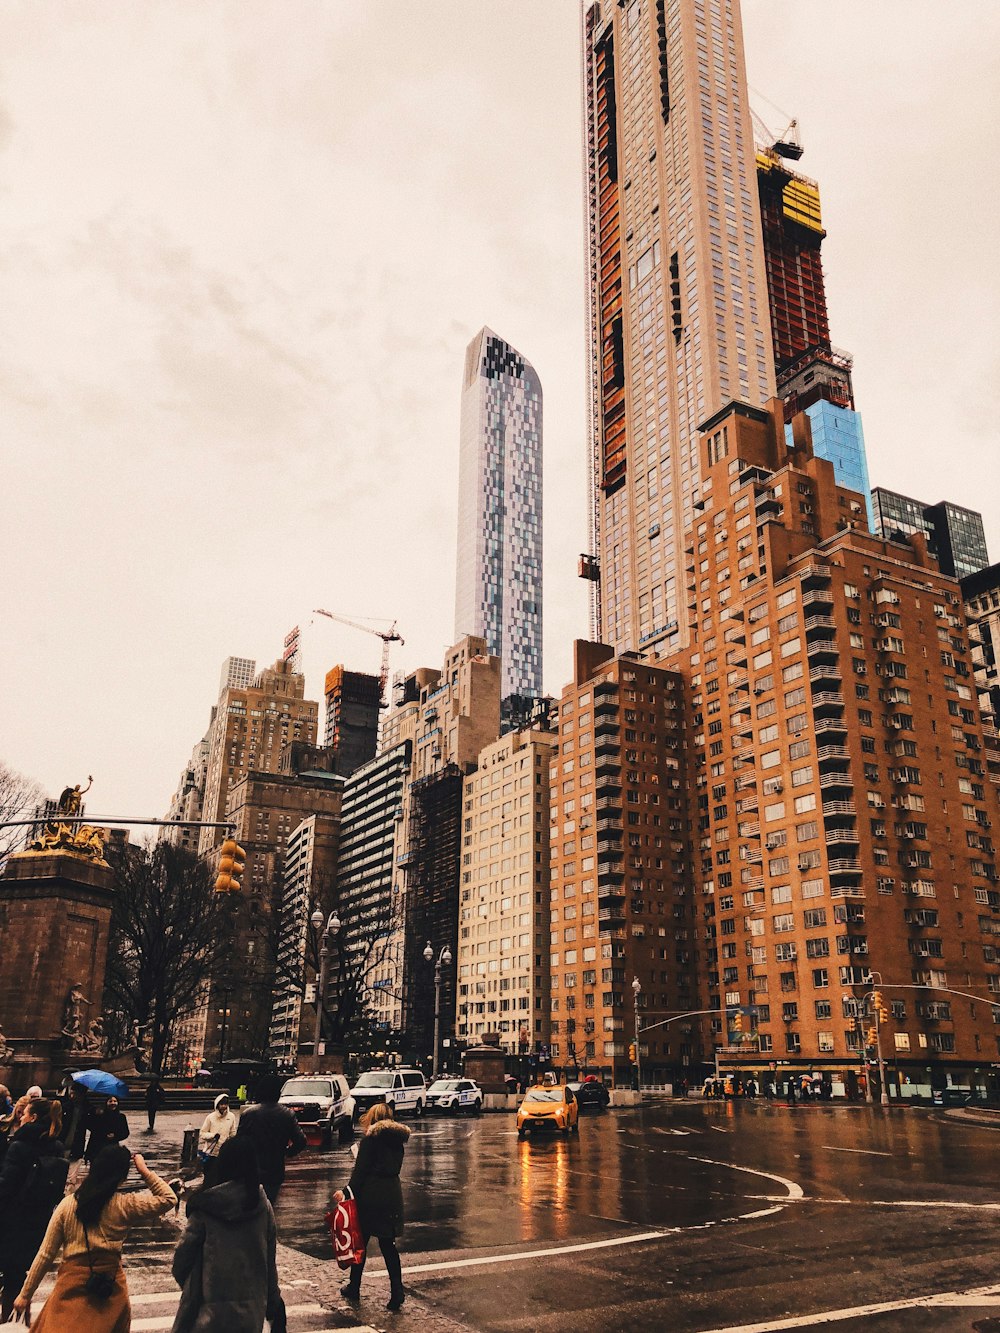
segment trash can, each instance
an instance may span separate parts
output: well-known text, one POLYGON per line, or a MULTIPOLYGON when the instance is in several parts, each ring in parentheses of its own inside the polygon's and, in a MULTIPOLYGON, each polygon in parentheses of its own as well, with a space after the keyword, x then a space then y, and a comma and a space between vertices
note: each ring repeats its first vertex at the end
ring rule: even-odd
POLYGON ((193 1167, 198 1165, 198 1151, 199 1129, 192 1127, 188 1127, 184 1129, 181 1157, 181 1167, 193 1167))

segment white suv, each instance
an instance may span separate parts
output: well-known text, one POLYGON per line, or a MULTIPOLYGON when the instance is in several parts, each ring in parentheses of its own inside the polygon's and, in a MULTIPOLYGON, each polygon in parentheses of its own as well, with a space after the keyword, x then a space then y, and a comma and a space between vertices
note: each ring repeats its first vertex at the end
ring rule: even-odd
POLYGON ((356 1119, 374 1104, 384 1102, 393 1106, 396 1113, 410 1112, 418 1118, 424 1116, 427 1099, 427 1091, 423 1074, 418 1070, 408 1069, 371 1070, 360 1075, 351 1091, 355 1103, 354 1114, 356 1119))
POLYGON ((352 1135, 354 1106, 347 1079, 341 1074, 300 1075, 286 1081, 281 1090, 279 1102, 291 1109, 305 1132, 314 1129, 320 1133, 324 1145, 329 1146, 335 1133, 345 1142, 352 1135))

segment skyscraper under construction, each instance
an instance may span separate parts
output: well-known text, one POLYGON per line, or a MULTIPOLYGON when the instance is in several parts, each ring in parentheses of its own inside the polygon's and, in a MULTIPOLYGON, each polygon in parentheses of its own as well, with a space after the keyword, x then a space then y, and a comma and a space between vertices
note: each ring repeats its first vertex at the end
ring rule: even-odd
POLYGON ((583 569, 594 581, 592 630, 617 651, 656 644, 661 652, 687 641, 682 602, 684 536, 700 499, 701 464, 698 425, 734 398, 760 405, 774 393, 774 366, 752 133, 738 0, 595 0, 583 9, 589 256, 593 556, 583 569))

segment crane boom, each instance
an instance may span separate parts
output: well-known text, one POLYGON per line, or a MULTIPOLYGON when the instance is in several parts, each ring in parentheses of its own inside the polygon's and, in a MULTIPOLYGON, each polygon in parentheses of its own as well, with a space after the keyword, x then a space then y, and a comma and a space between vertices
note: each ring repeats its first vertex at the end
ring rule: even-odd
POLYGON ((394 621, 388 631, 384 631, 318 607, 314 613, 380 638, 383 644, 379 679, 380 689, 380 708, 385 706, 385 691, 388 678, 390 644, 395 642, 404 643, 402 636, 397 632, 398 621, 394 621))

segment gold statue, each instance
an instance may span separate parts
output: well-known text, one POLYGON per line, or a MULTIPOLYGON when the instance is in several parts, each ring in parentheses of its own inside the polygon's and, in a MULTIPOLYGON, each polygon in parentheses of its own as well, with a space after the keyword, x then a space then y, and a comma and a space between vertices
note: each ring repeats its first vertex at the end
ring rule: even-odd
POLYGON ((67 821, 78 816, 82 806, 82 798, 90 789, 94 779, 89 775, 87 786, 82 788, 79 784, 64 789, 59 798, 54 816, 44 825, 40 835, 31 842, 29 850, 35 852, 67 851, 104 864, 104 848, 109 836, 108 829, 83 824, 75 825, 67 821))

